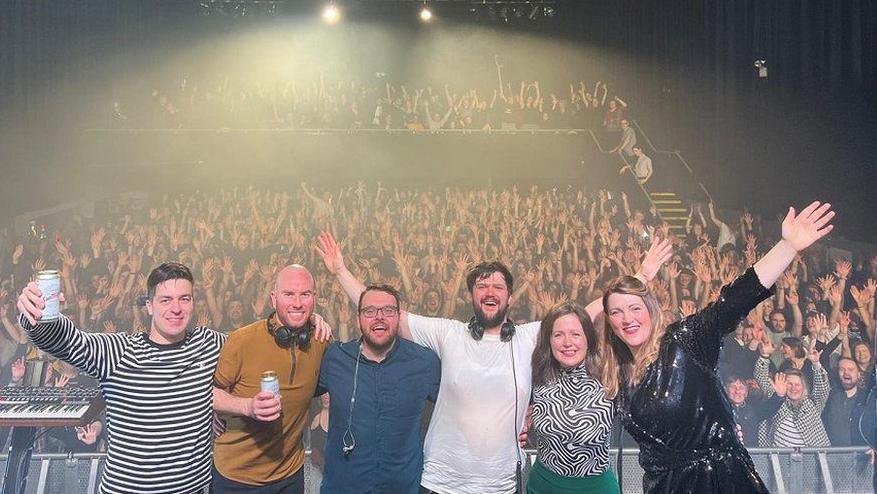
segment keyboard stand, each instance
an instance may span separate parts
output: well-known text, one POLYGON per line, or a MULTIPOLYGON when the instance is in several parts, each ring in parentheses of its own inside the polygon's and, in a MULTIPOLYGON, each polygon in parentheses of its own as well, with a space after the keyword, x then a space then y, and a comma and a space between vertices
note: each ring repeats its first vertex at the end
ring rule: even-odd
POLYGON ((35 439, 36 427, 26 426, 21 427, 13 427, 11 431, 11 445, 9 449, 3 481, 2 488, 2 494, 24 494, 35 439))

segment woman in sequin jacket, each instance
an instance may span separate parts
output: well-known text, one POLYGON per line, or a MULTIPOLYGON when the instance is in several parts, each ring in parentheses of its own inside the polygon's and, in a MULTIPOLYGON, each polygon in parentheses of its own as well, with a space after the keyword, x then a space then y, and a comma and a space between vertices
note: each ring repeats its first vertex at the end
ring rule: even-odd
POLYGON ((798 253, 831 231, 830 221, 834 215, 829 204, 814 202, 798 213, 791 207, 782 224, 782 239, 751 268, 722 290, 718 300, 700 311, 668 326, 662 324, 662 314, 655 297, 639 279, 624 276, 613 282, 604 292, 603 307, 607 315, 604 335, 602 380, 608 397, 616 401, 625 427, 640 445, 640 463, 644 470, 644 491, 650 493, 766 493, 767 489, 759 477, 747 452, 736 437, 732 411, 716 371, 722 340, 750 310, 770 295, 770 289, 798 253))

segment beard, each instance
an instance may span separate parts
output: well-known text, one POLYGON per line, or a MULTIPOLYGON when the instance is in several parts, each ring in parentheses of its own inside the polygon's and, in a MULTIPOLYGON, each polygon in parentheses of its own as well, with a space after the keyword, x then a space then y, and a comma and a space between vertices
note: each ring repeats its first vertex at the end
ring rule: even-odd
POLYGON ((482 310, 479 304, 473 301, 473 305, 476 321, 484 328, 491 328, 500 326, 505 322, 508 310, 508 306, 501 309, 492 317, 487 317, 485 313, 482 310))
POLYGON ((373 339, 370 331, 366 329, 360 328, 363 343, 376 353, 382 353, 391 349, 395 343, 397 338, 395 336, 389 339, 385 342, 381 343, 373 339))

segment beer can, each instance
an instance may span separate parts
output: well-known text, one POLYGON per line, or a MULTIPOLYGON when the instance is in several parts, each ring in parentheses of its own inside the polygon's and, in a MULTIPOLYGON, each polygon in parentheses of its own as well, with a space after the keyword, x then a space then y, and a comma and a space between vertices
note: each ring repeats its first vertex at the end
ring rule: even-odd
POLYGON ((40 322, 48 322, 58 319, 60 312, 60 292, 61 288, 60 275, 58 270, 42 270, 37 273, 37 284, 43 295, 43 299, 45 303, 40 322))
POLYGON ((261 382, 261 391, 274 393, 276 395, 280 394, 279 380, 275 371, 266 371, 262 373, 261 382))

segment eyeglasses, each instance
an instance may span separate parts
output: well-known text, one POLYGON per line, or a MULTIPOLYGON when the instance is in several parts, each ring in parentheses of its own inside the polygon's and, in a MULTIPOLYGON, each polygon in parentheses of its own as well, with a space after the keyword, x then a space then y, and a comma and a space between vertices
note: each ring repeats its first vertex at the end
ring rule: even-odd
POLYGON ((370 318, 376 317, 377 313, 379 312, 385 317, 391 317, 396 316, 399 312, 399 307, 395 306, 386 306, 380 307, 368 306, 360 309, 359 313, 364 316, 370 318))

